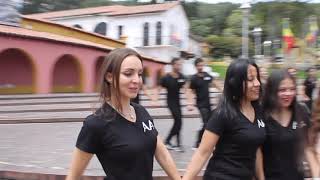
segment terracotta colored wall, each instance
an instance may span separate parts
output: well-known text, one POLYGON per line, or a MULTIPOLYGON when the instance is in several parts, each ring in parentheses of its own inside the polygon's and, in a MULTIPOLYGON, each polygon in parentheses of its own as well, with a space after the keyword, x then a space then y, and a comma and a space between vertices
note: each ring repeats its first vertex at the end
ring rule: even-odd
POLYGON ((0 85, 6 84, 21 85, 32 85, 32 68, 31 61, 22 51, 15 49, 8 49, 8 50, 1 52, 0 53, 0 65, 1 69, 0 74, 0 85), (16 73, 11 73, 14 72, 16 73))
MULTIPOLYGON (((29 64, 23 67, 33 67, 33 84, 35 93, 49 93, 53 91, 53 77, 55 65, 62 56, 68 54, 73 56, 78 67, 74 68, 75 66, 69 63, 59 65, 59 74, 68 78, 59 78, 58 82, 63 84, 66 83, 76 82, 76 84, 79 84, 80 92, 94 92, 96 88, 97 77, 99 76, 97 69, 100 66, 98 61, 99 57, 105 56, 108 52, 103 50, 80 46, 51 41, 39 40, 16 37, 12 37, 0 35, 0 53, 6 49, 15 48, 19 49, 29 55, 30 59, 29 64), (65 74, 69 69, 64 67, 65 65, 73 69, 69 73, 65 74), (79 75, 81 77, 74 78, 79 75)), ((157 63, 150 61, 144 61, 144 66, 149 69, 150 76, 154 82, 156 79, 156 72, 163 67, 163 64, 157 63)), ((9 70, 10 77, 19 77, 19 72, 9 70)), ((12 59, 20 59, 21 54, 13 53, 16 55, 12 59)), ((30 76, 26 76, 24 80, 25 81, 30 83, 30 76)), ((30 68, 23 73, 30 74, 30 68)), ((2 67, 0 65, 0 72, 2 71, 2 67)))
POLYGON ((55 65, 53 75, 53 84, 56 85, 72 85, 79 84, 80 82, 79 76, 80 72, 80 69, 78 69, 76 60, 71 56, 65 55, 67 56, 63 56, 55 65))

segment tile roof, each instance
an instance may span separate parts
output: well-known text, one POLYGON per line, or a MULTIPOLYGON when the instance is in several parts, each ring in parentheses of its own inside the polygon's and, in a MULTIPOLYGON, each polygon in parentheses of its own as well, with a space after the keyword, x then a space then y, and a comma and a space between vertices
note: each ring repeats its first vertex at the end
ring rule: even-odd
POLYGON ((118 40, 105 36, 102 35, 97 33, 91 32, 81 29, 71 26, 64 25, 59 23, 47 20, 35 18, 32 18, 28 16, 22 16, 23 19, 30 20, 42 23, 49 24, 62 27, 62 28, 66 28, 70 29, 74 31, 78 31, 83 33, 90 34, 94 36, 96 36, 101 37, 110 41, 113 41, 118 43, 126 45, 125 44, 125 43, 119 40, 118 40))
MULTIPOLYGON (((9 36, 13 36, 25 38, 35 39, 49 41, 64 43, 71 44, 88 47, 94 48, 106 51, 110 51, 114 49, 115 48, 111 47, 91 42, 74 38, 65 36, 58 35, 46 32, 41 32, 23 28, 21 27, 11 26, 0 24, 0 36, 2 35, 9 36)), ((142 57, 146 60, 152 61, 163 64, 167 64, 160 60, 150 57, 142 55, 142 57)))
POLYGON ((37 39, 57 42, 66 43, 84 46, 96 48, 104 50, 110 50, 114 49, 114 48, 99 44, 74 38, 63 36, 45 32, 41 32, 23 28, 19 27, 3 25, 0 24, 0 34, 15 36, 20 37, 25 37, 33 39, 37 39))
POLYGON ((105 14, 109 16, 134 15, 133 14, 154 13, 166 11, 174 7, 179 4, 181 4, 177 1, 173 2, 170 2, 158 4, 145 5, 131 6, 125 6, 119 5, 109 6, 105 6, 89 8, 78 9, 59 11, 51 12, 26 15, 26 17, 44 19, 49 19, 66 17, 75 16, 89 15, 96 14, 105 14))

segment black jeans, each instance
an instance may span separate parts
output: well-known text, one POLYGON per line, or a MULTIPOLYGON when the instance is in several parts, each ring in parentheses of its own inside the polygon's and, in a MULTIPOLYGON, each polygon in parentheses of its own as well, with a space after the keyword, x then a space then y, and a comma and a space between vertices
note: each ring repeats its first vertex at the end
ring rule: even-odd
POLYGON ((181 106, 179 105, 169 105, 169 110, 170 110, 173 117, 174 121, 173 125, 167 138, 166 139, 166 143, 170 143, 171 140, 173 136, 176 136, 177 140, 177 146, 181 146, 180 133, 182 125, 182 121, 181 106))
POLYGON ((203 134, 206 126, 211 114, 211 108, 209 107, 198 107, 202 120, 203 124, 202 128, 199 130, 196 143, 196 147, 198 147, 199 143, 200 144, 202 137, 203 134))

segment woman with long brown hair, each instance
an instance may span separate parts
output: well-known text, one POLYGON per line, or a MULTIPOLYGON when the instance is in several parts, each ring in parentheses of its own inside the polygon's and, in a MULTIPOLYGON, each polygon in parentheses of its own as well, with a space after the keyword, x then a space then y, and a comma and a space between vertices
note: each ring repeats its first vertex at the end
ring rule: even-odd
POLYGON ((100 94, 102 101, 101 106, 94 114, 90 115, 85 119, 77 140, 70 169, 67 180, 78 180, 95 153, 107 176, 104 180, 152 180, 153 162, 154 156, 158 162, 171 179, 175 180, 179 180, 180 176, 172 159, 169 153, 158 134, 153 122, 152 118, 143 106, 129 101, 136 96, 142 84, 142 59, 140 55, 132 49, 126 48, 121 48, 114 50, 107 55, 103 64, 101 74, 101 90, 100 94))

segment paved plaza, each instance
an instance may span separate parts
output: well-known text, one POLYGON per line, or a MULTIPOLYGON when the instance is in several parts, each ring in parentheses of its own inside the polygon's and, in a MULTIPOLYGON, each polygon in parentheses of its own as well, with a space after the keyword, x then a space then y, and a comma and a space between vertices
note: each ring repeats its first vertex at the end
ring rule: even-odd
MULTIPOLYGON (((15 171, 63 175, 67 173, 71 159, 71 155, 74 148, 77 136, 82 124, 81 122, 68 122, 64 123, 35 123, 13 124, 4 124, 0 125, 0 171, 15 171)), ((171 151, 179 170, 183 172, 187 165, 193 152, 191 148, 195 141, 196 132, 200 126, 200 119, 189 119, 184 120, 182 135, 184 147, 186 151, 184 153, 171 151)), ((103 176, 104 173, 96 157, 95 156, 89 165, 85 173, 86 175, 103 176)), ((165 119, 155 120, 155 125, 162 137, 166 136, 173 120, 165 119)), ((155 160, 154 167, 154 176, 162 176, 163 172, 155 160)))

